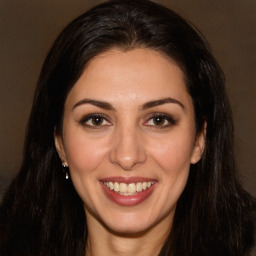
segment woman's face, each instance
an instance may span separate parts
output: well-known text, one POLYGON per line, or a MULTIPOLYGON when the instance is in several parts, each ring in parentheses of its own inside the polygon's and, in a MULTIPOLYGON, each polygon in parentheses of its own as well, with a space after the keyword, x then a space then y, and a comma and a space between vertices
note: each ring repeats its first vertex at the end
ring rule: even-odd
POLYGON ((186 89, 183 72, 175 63, 158 52, 148 49, 137 49, 125 52, 117 49, 113 49, 94 58, 88 65, 68 95, 65 105, 62 136, 55 135, 56 147, 63 162, 68 164, 73 184, 83 202, 88 223, 95 222, 100 223, 109 230, 122 233, 135 233, 144 231, 154 227, 171 227, 177 201, 185 187, 189 173, 190 165, 199 161, 204 147, 204 134, 196 135, 192 100, 186 89))

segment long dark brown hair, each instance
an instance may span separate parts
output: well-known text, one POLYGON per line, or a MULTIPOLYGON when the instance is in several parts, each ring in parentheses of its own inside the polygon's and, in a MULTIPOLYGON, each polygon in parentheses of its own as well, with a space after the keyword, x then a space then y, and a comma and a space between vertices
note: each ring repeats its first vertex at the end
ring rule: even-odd
POLYGON ((184 72, 187 89, 193 101, 196 127, 199 133, 203 128, 203 123, 207 121, 206 146, 205 151, 200 162, 191 166, 188 182, 185 189, 178 202, 173 226, 160 253, 161 256, 234 255, 244 255, 253 244, 253 214, 255 214, 255 201, 241 186, 238 181, 233 153, 233 124, 230 106, 226 93, 223 73, 210 52, 208 44, 200 33, 176 13, 158 4, 144 0, 116 0, 99 5, 80 16, 68 25, 55 41, 44 63, 38 83, 28 125, 22 166, 5 195, 0 210, 0 255, 7 256, 17 255, 32 256, 81 256, 85 254, 87 235, 86 219, 83 207, 83 203, 77 194, 71 180, 65 180, 60 160, 54 145, 54 129, 61 131, 64 105, 66 97, 90 60, 97 55, 114 47, 127 51, 141 47, 156 50, 175 61, 184 72))

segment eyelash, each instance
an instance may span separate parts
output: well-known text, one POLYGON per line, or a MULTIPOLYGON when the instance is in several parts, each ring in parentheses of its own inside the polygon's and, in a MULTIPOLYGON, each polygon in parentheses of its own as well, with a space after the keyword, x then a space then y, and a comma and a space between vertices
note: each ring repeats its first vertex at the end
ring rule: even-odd
MULTIPOLYGON (((152 113, 148 119, 144 122, 145 126, 157 128, 155 129, 161 129, 169 127, 169 126, 176 125, 176 121, 169 115, 161 113, 152 113), (150 124, 149 125, 150 121, 154 122, 154 118, 156 122, 156 118, 160 118, 164 123, 159 125, 155 124, 150 124), (168 122, 167 124, 165 123, 168 122)), ((96 113, 95 114, 91 114, 84 116, 80 122, 81 125, 91 128, 97 129, 103 126, 109 126, 112 124, 111 123, 107 118, 105 115, 96 113), (91 123, 92 121, 97 118, 99 118, 101 122, 97 125, 98 124, 88 124, 89 120, 91 123), (109 124, 104 124, 104 122, 106 122, 109 124)))
POLYGON ((105 115, 101 114, 98 114, 94 113, 96 114, 91 114, 85 116, 85 118, 84 116, 80 122, 81 125, 86 126, 91 128, 95 128, 95 129, 99 128, 103 126, 110 126, 111 124, 108 120, 105 115), (110 124, 103 124, 103 125, 101 124, 97 125, 91 124, 87 124, 87 122, 91 121, 91 123, 93 119, 97 119, 95 118, 99 118, 102 122, 106 122, 110 124))
POLYGON ((169 127, 173 125, 176 125, 177 122, 174 119, 174 118, 169 115, 161 113, 152 113, 145 123, 147 127, 148 126, 151 126, 157 129, 161 129, 169 127), (164 123, 164 124, 159 125, 153 124, 147 124, 152 120, 154 123, 153 119, 157 120, 155 119, 157 118, 161 118, 164 119, 160 121, 164 121, 164 123), (169 123, 165 124, 167 122, 169 123))

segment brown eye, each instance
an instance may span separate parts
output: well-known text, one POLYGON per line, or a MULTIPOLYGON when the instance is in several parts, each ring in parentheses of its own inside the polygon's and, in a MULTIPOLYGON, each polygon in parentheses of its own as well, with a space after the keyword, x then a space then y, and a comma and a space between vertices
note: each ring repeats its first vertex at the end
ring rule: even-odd
POLYGON ((112 124, 105 118, 107 117, 100 115, 102 114, 91 114, 86 116, 80 121, 81 125, 86 126, 92 128, 98 128, 106 126, 110 126, 112 124))
POLYGON ((160 116, 155 116, 157 117, 153 117, 152 120, 154 124, 154 125, 159 126, 163 125, 164 123, 165 125, 166 119, 164 117, 160 116))
POLYGON ((161 114, 162 113, 158 114, 154 114, 149 118, 145 124, 147 126, 158 128, 165 128, 176 124, 176 121, 170 116, 165 114, 161 114))
POLYGON ((98 126, 103 124, 104 119, 101 117, 96 117, 98 116, 91 118, 91 121, 92 125, 98 126))

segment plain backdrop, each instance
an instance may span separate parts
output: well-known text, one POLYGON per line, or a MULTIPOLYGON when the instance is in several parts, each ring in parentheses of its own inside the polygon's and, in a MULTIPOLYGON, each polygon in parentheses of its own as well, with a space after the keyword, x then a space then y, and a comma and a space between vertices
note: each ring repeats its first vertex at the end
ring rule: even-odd
MULTIPOLYGON (((25 130, 32 102, 34 91, 42 63, 54 39, 68 22, 94 5, 103 1, 81 0, 0 0, 0 175, 3 180, 8 180, 16 174, 21 162, 25 130)), ((189 20, 205 35, 211 46, 214 55, 223 69, 226 76, 227 86, 234 114, 235 124, 235 131, 236 153, 238 165, 241 171, 241 177, 247 190, 256 196, 256 80, 256 0, 159 0, 158 2, 170 7, 189 20)))

